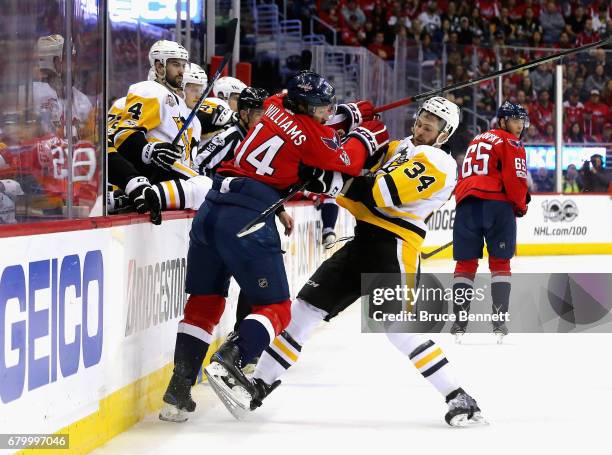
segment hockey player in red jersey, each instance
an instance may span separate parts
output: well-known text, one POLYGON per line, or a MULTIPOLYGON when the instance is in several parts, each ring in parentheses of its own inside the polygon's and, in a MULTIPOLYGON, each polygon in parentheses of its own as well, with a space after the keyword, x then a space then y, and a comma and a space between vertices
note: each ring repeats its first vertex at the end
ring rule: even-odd
POLYGON ((212 339, 212 334, 224 310, 230 278, 234 277, 252 307, 252 311, 212 357, 206 373, 213 389, 232 413, 248 410, 254 389, 253 385, 243 374, 241 367, 260 354, 290 322, 289 288, 283 262, 279 235, 273 218, 269 216, 263 228, 240 239, 235 235, 243 226, 276 201, 292 186, 301 182, 299 175, 301 164, 321 169, 337 171, 323 186, 312 191, 334 195, 343 187, 340 172, 354 176, 358 175, 369 157, 377 158, 378 151, 388 143, 389 136, 384 123, 372 119, 372 104, 365 102, 344 106, 347 122, 352 124, 343 142, 333 128, 324 125, 335 112, 335 90, 326 80, 314 72, 301 72, 289 81, 287 95, 275 95, 266 100, 262 120, 247 135, 232 160, 221 164, 214 178, 212 187, 194 219, 190 235, 186 283, 186 292, 190 295, 177 333, 174 373, 164 397, 165 406, 159 418, 183 422, 187 418, 184 412, 196 409, 189 393, 212 339))
MULTIPOLYGON (((466 295, 466 289, 473 289, 473 284, 478 265, 478 259, 482 258, 484 241, 486 241, 492 278, 491 291, 493 313, 504 314, 508 313, 510 290, 510 259, 514 256, 516 243, 516 217, 525 216, 530 198, 527 185, 526 153, 520 138, 529 125, 529 119, 526 110, 520 105, 506 101, 498 110, 499 127, 476 136, 469 145, 459 173, 455 196, 457 206, 453 231, 453 253, 456 263, 453 288, 455 295, 466 295)), ((460 305, 455 301, 453 310, 458 319, 450 330, 459 339, 465 333, 467 322, 464 317, 469 311, 470 301, 465 301, 460 305)), ((508 332, 504 321, 493 322, 493 330, 499 337, 499 342, 508 332)))

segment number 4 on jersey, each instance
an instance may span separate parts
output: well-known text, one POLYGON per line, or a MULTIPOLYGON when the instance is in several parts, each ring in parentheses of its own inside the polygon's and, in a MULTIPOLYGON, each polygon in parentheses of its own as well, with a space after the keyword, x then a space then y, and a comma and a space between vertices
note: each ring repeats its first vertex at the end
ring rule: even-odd
MULTIPOLYGON (((253 150, 246 156, 246 161, 256 169, 256 174, 261 175, 272 175, 275 170, 270 165, 273 160, 280 149, 284 144, 284 140, 279 136, 273 136, 253 150)), ((245 144, 241 147, 241 151, 236 157, 235 163, 239 165, 244 154, 263 126, 263 124, 259 123, 245 144)))
POLYGON ((426 167, 422 163, 418 162, 414 162, 414 166, 412 168, 408 168, 404 169, 404 173, 410 178, 413 179, 417 177, 419 178, 420 185, 416 188, 418 192, 421 192, 428 188, 431 184, 435 182, 435 177, 426 175, 418 175, 425 171, 426 167))

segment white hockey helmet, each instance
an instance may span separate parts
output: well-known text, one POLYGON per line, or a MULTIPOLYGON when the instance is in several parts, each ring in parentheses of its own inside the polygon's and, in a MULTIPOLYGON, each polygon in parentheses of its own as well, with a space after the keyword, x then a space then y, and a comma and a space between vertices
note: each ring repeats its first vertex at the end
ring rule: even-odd
POLYGON ((40 69, 50 70, 55 72, 56 70, 54 63, 54 58, 57 57, 61 59, 63 54, 64 40, 63 36, 58 34, 40 37, 37 41, 36 46, 36 52, 38 59, 38 65, 40 69))
POLYGON ((230 76, 226 76, 218 79, 213 86, 213 91, 216 97, 227 101, 232 94, 240 94, 247 86, 240 80, 230 76))
POLYGON ((159 40, 152 45, 149 52, 149 58, 150 66, 154 67, 156 61, 160 61, 164 67, 168 59, 179 59, 189 61, 189 53, 182 45, 176 42, 167 40, 159 40))
POLYGON ((22 196, 25 194, 22 189, 21 185, 17 181, 10 179, 0 179, 0 191, 13 199, 17 196, 22 196))
POLYGON ((184 91, 186 84, 192 84, 206 86, 208 82, 207 76, 204 70, 198 65, 194 63, 190 63, 187 68, 183 76, 183 80, 182 85, 184 91))
POLYGON ((424 110, 440 118, 445 122, 437 139, 436 140, 435 145, 442 145, 447 141, 458 128, 460 119, 460 112, 459 108, 456 104, 445 98, 437 96, 425 101, 418 110, 416 114, 417 119, 423 109, 424 110), (444 133, 448 135, 440 141, 440 135, 444 133))

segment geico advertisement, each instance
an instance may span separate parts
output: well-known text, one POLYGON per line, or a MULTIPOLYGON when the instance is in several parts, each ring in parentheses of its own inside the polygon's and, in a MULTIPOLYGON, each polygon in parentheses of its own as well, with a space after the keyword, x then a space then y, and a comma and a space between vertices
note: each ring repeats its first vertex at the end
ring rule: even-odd
POLYGON ((3 403, 9 403, 34 390, 76 374, 81 369, 89 368, 100 363, 104 336, 104 258, 100 249, 85 252, 50 257, 25 263, 3 264, 0 279, 0 367, 0 397, 3 403))

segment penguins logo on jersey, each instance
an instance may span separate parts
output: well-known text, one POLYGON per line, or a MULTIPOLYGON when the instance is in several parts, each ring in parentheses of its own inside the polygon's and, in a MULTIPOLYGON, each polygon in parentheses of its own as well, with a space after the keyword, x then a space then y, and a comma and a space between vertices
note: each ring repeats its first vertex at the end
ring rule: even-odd
MULTIPOLYGON (((183 144, 185 152, 185 156, 190 157, 192 128, 187 128, 181 137, 183 144)), ((179 130, 180 131, 184 124, 185 120, 181 117, 172 117, 176 124, 179 130)))

